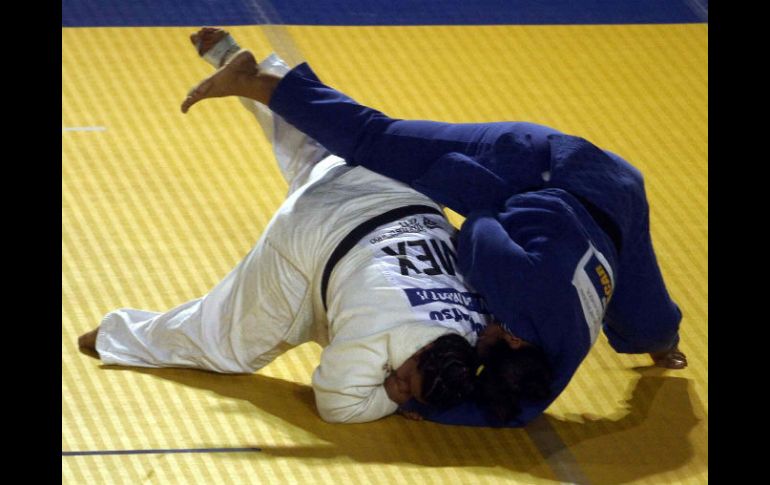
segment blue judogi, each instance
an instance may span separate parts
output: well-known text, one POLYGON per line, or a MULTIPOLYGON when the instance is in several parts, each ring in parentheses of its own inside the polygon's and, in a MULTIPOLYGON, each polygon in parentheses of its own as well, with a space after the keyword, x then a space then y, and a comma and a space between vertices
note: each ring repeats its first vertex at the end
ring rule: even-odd
MULTIPOLYGON (((562 392, 591 347, 601 326, 612 347, 620 353, 645 353, 670 349, 677 344, 681 312, 668 294, 656 260, 649 232, 649 212, 641 173, 623 159, 584 140, 541 125, 519 122, 466 124, 397 120, 364 106, 320 82, 306 63, 291 70, 278 85, 269 104, 273 111, 350 164, 362 166, 406 183, 467 218, 460 229, 457 246, 458 265, 471 285, 484 296, 491 311, 514 334, 544 349, 556 373, 551 396, 543 401, 522 403, 523 412, 506 426, 522 426, 538 416, 562 392)), ((429 420, 450 424, 493 425, 474 403, 467 403, 438 414, 416 406, 429 420)))

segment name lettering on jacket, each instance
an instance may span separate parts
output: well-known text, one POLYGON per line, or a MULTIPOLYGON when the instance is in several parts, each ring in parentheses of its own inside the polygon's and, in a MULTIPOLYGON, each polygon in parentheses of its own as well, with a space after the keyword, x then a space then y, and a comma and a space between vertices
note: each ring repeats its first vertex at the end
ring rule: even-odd
POLYGON ((436 239, 407 241, 402 241, 393 246, 382 246, 382 251, 386 254, 397 258, 401 274, 407 276, 411 273, 431 275, 445 274, 454 276, 456 274, 455 265, 457 258, 455 253, 444 240, 436 239))

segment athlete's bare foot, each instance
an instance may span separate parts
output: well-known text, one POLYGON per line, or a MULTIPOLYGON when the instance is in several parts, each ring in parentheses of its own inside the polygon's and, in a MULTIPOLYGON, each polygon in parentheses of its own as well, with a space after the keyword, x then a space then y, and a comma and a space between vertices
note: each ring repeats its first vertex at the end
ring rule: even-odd
POLYGON ((92 357, 99 358, 99 355, 96 349, 96 339, 99 331, 99 327, 98 327, 78 337, 78 346, 80 351, 85 354, 92 357))
POLYGON ((650 354, 654 362, 655 366, 670 369, 682 369, 686 368, 688 364, 686 355, 676 347, 670 350, 661 352, 651 353, 650 354))
POLYGON ((186 113, 195 104, 204 99, 217 97, 236 96, 246 97, 267 105, 275 88, 280 81, 279 77, 270 74, 260 73, 256 60, 251 52, 247 50, 242 50, 236 54, 222 67, 213 74, 202 81, 189 92, 181 107, 182 112, 186 113))

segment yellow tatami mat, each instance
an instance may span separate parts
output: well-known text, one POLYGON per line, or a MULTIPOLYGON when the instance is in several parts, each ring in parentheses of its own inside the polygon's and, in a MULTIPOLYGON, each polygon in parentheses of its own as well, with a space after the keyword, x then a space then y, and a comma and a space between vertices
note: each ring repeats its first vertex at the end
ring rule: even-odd
POLYGON ((681 346, 691 365, 682 372, 651 369, 648 357, 615 354, 602 336, 566 391, 544 416, 526 429, 490 429, 444 426, 394 416, 366 425, 329 425, 317 417, 309 382, 321 349, 312 343, 294 349, 253 376, 231 376, 181 369, 122 369, 106 366, 77 352, 76 336, 95 327, 105 313, 120 306, 164 311, 207 292, 249 251, 287 191, 259 126, 234 98, 206 101, 184 116, 178 108, 188 89, 211 71, 187 41, 192 28, 64 28, 62 32, 62 477, 66 484, 424 483, 441 484, 704 484, 708 478, 708 386, 707 25, 415 27, 231 27, 237 40, 260 56, 276 50, 293 62, 307 59, 324 81, 395 117, 463 121, 525 120, 545 124, 589 139, 635 163, 645 175, 652 213, 653 239, 669 289, 684 311, 681 346))

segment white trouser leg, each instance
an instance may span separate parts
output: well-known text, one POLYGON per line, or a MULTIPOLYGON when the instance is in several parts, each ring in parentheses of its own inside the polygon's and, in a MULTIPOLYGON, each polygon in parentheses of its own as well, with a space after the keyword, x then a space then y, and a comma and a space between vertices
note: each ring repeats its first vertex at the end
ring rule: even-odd
POLYGON ((103 318, 97 338, 96 348, 104 364, 146 367, 190 367, 224 373, 251 373, 269 363, 282 353, 296 345, 302 343, 295 332, 312 324, 312 314, 308 297, 308 279, 292 264, 281 256, 269 242, 270 225, 262 238, 244 259, 218 284, 207 294, 163 313, 132 309, 122 309, 111 312, 103 318))
MULTIPOLYGON (((256 117, 266 136, 272 143, 275 156, 282 174, 289 185, 289 195, 307 181, 310 173, 315 165, 330 154, 327 150, 316 141, 298 130, 279 116, 275 115, 264 105, 248 98, 239 98, 242 104, 256 117)), ((259 63, 260 70, 280 76, 285 75, 291 68, 274 53, 259 63)))
MULTIPOLYGON (((225 373, 250 373, 262 367, 286 350, 306 340, 304 328, 312 324, 312 312, 308 300, 308 279, 270 244, 271 236, 279 245, 281 235, 270 222, 254 248, 229 274, 206 295, 163 313, 132 309, 122 309, 111 312, 102 319, 96 345, 101 359, 105 364, 148 367, 190 367, 225 373)), ((328 154, 325 149, 255 101, 242 98, 241 103, 253 113, 273 144, 279 166, 290 187, 290 193, 305 182, 316 163, 328 154)), ((274 54, 260 63, 261 69, 281 75, 288 71, 288 66, 274 54)))
MULTIPOLYGON (((240 101, 246 109, 254 115, 262 128, 268 140, 273 144, 275 156, 282 174, 289 185, 288 195, 292 193, 307 181, 314 165, 331 154, 316 141, 295 128, 280 117, 272 113, 269 108, 251 99, 239 97, 240 101)), ((208 50, 203 59, 215 68, 219 68, 233 55, 240 49, 236 41, 228 34, 208 50)), ((259 63, 259 70, 282 77, 290 70, 289 66, 274 53, 259 63)))

